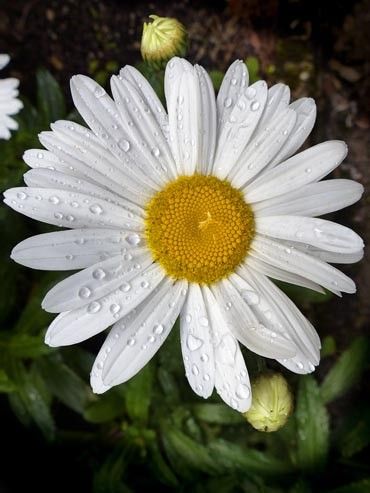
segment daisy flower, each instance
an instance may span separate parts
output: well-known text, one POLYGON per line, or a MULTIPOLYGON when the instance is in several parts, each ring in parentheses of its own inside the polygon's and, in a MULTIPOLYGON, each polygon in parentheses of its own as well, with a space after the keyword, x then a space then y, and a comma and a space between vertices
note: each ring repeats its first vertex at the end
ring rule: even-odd
POLYGON ((250 382, 239 342, 257 354, 278 360, 284 367, 301 374, 312 372, 319 362, 320 340, 313 326, 269 278, 273 278, 322 292, 324 288, 337 294, 355 292, 354 282, 329 263, 352 263, 362 258, 363 242, 357 234, 345 227, 316 217, 355 203, 364 191, 359 183, 344 179, 319 181, 340 164, 348 150, 342 141, 327 141, 294 155, 314 126, 316 110, 313 99, 303 98, 289 104, 290 89, 281 83, 269 88, 263 80, 248 86, 248 73, 245 64, 236 60, 227 71, 216 100, 211 80, 203 68, 176 57, 168 63, 164 77, 167 112, 146 80, 135 68, 127 66, 111 80, 113 99, 92 79, 79 74, 70 80, 74 103, 90 129, 65 120, 51 124, 52 131, 40 133, 40 141, 47 150, 27 150, 23 158, 32 169, 23 176, 27 186, 6 191, 5 202, 23 215, 70 230, 37 235, 22 242, 13 249, 12 258, 25 266, 46 270, 81 270, 53 287, 42 301, 43 309, 59 314, 47 330, 45 341, 51 346, 75 345, 113 325, 91 371, 92 389, 98 394, 133 377, 156 354, 179 316, 181 345, 187 379, 197 395, 207 398, 215 388, 223 400, 238 411, 246 411, 251 405, 250 382))
MULTIPOLYGON (((4 79, 0 79, 0 139, 9 139, 11 136, 10 130, 18 130, 18 123, 10 116, 18 113, 23 106, 22 102, 17 98, 18 94, 18 90, 19 80, 15 78, 8 78, 4 79)), ((4 68, 9 63, 10 59, 9 55, 5 54, 0 54, 0 70, 4 68)))

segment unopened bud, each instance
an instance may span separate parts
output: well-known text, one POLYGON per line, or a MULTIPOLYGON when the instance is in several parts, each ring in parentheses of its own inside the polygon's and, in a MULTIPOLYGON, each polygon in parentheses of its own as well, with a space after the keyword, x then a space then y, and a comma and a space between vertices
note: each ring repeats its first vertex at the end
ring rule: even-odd
POLYGON ((284 426, 293 408, 293 398, 287 382, 281 374, 277 373, 269 373, 258 376, 252 384, 252 404, 250 408, 244 415, 248 422, 256 429, 260 431, 269 432, 276 431, 284 426))
POLYGON ((185 27, 177 19, 164 17, 160 17, 156 15, 149 15, 153 22, 148 23, 144 23, 141 44, 141 52, 144 60, 155 68, 159 69, 164 67, 168 61, 174 56, 184 56, 186 52, 187 42, 187 33, 185 27))

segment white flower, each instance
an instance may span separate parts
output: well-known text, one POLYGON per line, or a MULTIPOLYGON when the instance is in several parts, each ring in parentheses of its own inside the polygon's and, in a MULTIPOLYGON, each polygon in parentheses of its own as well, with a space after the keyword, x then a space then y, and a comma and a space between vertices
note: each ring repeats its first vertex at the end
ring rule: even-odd
POLYGON ((80 75, 71 78, 71 88, 75 105, 91 130, 66 120, 53 123, 51 132, 41 132, 40 141, 47 150, 27 150, 24 159, 32 169, 24 175, 27 186, 6 191, 5 203, 27 216, 70 230, 38 235, 22 242, 12 251, 12 258, 23 265, 44 270, 84 269, 54 286, 41 304, 47 312, 60 312, 47 331, 46 342, 53 347, 78 343, 113 325, 90 374, 93 390, 100 393, 131 378, 150 360, 164 342, 176 320, 180 316, 181 345, 187 378, 194 391, 206 399, 215 388, 228 405, 245 412, 251 404, 250 381, 238 342, 262 356, 275 359, 295 373, 310 373, 319 362, 320 340, 312 325, 268 277, 322 291, 322 287, 337 294, 355 292, 354 281, 326 262, 351 263, 362 258, 363 241, 348 228, 314 217, 346 207, 359 199, 364 189, 359 183, 344 179, 321 181, 346 157, 347 147, 342 141, 327 141, 295 155, 313 127, 316 111, 313 99, 304 98, 289 104, 289 88, 281 83, 269 88, 263 80, 248 87, 248 74, 244 63, 235 61, 226 74, 216 101, 211 81, 203 68, 176 57, 166 66, 165 87, 168 115, 147 81, 134 68, 127 66, 110 81, 114 100, 90 78, 80 75))
MULTIPOLYGON (((11 135, 10 130, 18 130, 18 123, 10 116, 18 113, 23 106, 22 102, 17 98, 18 94, 18 90, 19 80, 15 78, 8 78, 4 79, 0 79, 0 139, 9 139, 11 135)), ((9 55, 5 54, 0 54, 0 70, 4 68, 9 63, 10 59, 9 55)))

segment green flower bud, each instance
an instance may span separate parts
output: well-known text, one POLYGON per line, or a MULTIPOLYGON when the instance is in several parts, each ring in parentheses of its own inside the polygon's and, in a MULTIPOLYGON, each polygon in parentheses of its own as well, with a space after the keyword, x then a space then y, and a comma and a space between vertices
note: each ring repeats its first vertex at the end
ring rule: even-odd
POLYGON ((160 17, 155 15, 148 16, 154 21, 150 23, 144 23, 141 44, 141 52, 143 59, 157 69, 163 68, 168 61, 174 56, 184 56, 186 52, 187 42, 187 33, 185 28, 177 19, 164 17, 160 17))
POLYGON ((269 373, 258 376, 252 384, 252 404, 250 408, 244 415, 248 422, 256 429, 260 431, 269 432, 276 431, 284 426, 293 408, 293 398, 287 382, 281 374, 275 373, 269 373))

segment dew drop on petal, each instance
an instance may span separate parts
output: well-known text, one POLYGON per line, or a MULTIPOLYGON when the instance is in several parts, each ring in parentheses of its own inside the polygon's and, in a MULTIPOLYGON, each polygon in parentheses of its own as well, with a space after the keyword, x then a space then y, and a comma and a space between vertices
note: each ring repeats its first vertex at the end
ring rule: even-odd
POLYGON ((125 139, 121 139, 118 144, 118 145, 124 152, 128 152, 129 151, 131 146, 129 141, 125 139))
POLYGON ((91 290, 86 286, 82 286, 84 287, 81 287, 78 293, 81 298, 86 299, 90 297, 91 295, 91 290))
POLYGON ((103 210, 101 206, 97 204, 94 204, 90 206, 89 209, 93 214, 99 215, 103 213, 103 210))
POLYGON ((95 90, 94 89, 94 94, 96 98, 100 98, 106 94, 106 91, 101 86, 97 86, 95 90))
POLYGON ((242 298, 250 305, 256 305, 259 303, 260 299, 259 295, 253 291, 248 290, 244 290, 240 293, 242 294, 242 298))
POLYGON ((21 200, 25 200, 27 198, 27 194, 23 192, 19 192, 18 194, 17 192, 17 198, 21 200))
POLYGON ((236 396, 241 399, 247 399, 250 395, 250 389, 247 385, 240 383, 237 387, 236 392, 236 396))
POLYGON ((153 328, 153 332, 158 335, 161 335, 163 333, 164 329, 163 325, 159 324, 156 324, 153 328))
POLYGON ((134 246, 138 245, 141 241, 141 240, 140 236, 136 233, 131 233, 133 234, 129 234, 126 238, 126 240, 130 245, 134 246))
POLYGON ((93 278, 97 280, 101 280, 106 276, 106 272, 101 268, 98 268, 94 270, 92 274, 93 278))
POLYGON ((136 342, 136 339, 134 337, 130 337, 127 341, 127 345, 130 346, 134 346, 136 342))
POLYGON ((101 307, 101 303, 96 301, 94 301, 88 305, 87 309, 88 313, 93 314, 97 313, 100 311, 101 307))
POLYGON ((121 306, 119 304, 113 303, 112 305, 111 303, 109 310, 110 308, 110 312, 114 315, 119 313, 118 312, 121 310, 121 306))
POLYGON ((252 102, 250 107, 253 112, 257 111, 259 109, 260 105, 261 104, 257 101, 253 101, 255 102, 252 102))
POLYGON ((189 334, 186 342, 187 346, 190 351, 194 351, 200 348, 203 344, 203 340, 199 339, 201 338, 196 337, 191 334, 189 334))
POLYGON ((131 288, 131 287, 130 283, 126 282, 124 282, 120 287, 119 289, 123 292, 128 292, 131 288))
POLYGON ((197 366, 198 365, 193 364, 192 366, 192 370, 191 370, 193 374, 193 375, 197 376, 199 374, 199 370, 197 366))
POLYGON ((226 98, 224 102, 224 106, 227 108, 229 108, 230 107, 232 103, 232 99, 230 98, 226 98))

